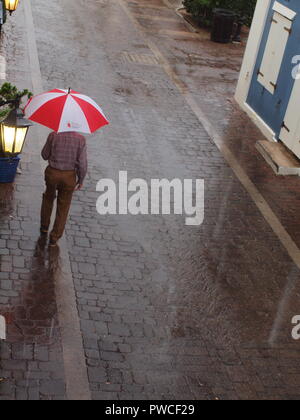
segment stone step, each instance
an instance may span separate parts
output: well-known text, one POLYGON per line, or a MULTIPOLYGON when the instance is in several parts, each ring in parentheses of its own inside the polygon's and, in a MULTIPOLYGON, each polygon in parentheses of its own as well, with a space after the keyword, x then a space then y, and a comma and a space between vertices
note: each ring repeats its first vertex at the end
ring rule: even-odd
POLYGON ((277 175, 281 175, 285 176, 292 175, 296 175, 300 176, 300 160, 290 151, 287 148, 283 143, 279 142, 272 142, 265 140, 263 141, 259 141, 255 144, 258 151, 259 151, 266 161, 272 168, 277 175))

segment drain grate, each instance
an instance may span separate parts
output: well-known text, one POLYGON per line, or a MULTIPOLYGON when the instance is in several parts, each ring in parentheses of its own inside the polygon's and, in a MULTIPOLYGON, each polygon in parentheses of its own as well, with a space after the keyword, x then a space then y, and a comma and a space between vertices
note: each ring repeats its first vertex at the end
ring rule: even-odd
POLYGON ((160 61, 153 55, 143 54, 131 53, 127 52, 123 52, 122 55, 123 59, 127 62, 136 64, 145 65, 156 66, 160 65, 160 61))

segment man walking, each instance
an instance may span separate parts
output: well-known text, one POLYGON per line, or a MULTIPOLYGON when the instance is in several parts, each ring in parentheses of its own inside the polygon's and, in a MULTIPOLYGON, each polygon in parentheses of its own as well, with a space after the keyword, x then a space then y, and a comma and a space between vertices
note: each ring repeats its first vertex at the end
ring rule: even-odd
POLYGON ((48 232, 57 190, 57 208, 56 217, 53 229, 50 235, 50 241, 49 246, 55 247, 58 241, 62 236, 64 232, 74 191, 82 188, 84 179, 87 172, 87 156, 86 141, 85 137, 76 132, 68 132, 58 133, 52 132, 48 137, 47 141, 42 151, 42 157, 49 162, 49 166, 47 167, 45 172, 46 192, 44 193, 41 211, 41 234, 47 234, 48 232))

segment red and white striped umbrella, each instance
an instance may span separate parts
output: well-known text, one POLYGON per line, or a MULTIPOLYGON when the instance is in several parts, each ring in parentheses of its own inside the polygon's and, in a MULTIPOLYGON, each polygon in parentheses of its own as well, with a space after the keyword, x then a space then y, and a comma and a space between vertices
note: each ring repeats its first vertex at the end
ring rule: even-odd
POLYGON ((45 126, 57 132, 61 132, 74 131, 84 133, 92 133, 109 123, 100 107, 90 97, 81 94, 70 89, 68 90, 54 89, 54 90, 34 96, 28 102, 24 110, 26 118, 45 126))

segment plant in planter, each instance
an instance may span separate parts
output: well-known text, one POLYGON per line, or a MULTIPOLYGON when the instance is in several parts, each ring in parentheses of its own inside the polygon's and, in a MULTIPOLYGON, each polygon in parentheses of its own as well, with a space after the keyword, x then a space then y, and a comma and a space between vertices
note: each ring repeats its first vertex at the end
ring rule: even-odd
MULTIPOLYGON (((23 97, 25 96, 29 99, 34 95, 30 91, 26 89, 19 91, 17 87, 11 84, 6 82, 0 88, 0 107, 4 106, 6 107, 0 110, 0 122, 5 119, 8 115, 16 106, 16 104, 18 108, 20 104, 23 97)), ((2 147, 2 143, 0 140, 0 157, 6 157, 5 153, 2 147)))
POLYGON ((224 3, 224 7, 237 13, 237 15, 240 21, 242 21, 244 25, 250 26, 252 21, 253 16, 257 1, 258 0, 225 0, 224 3))
POLYGON ((0 113, 1 122, 0 123, 1 132, 0 145, 0 183, 13 182, 20 159, 19 154, 21 153, 28 129, 31 124, 28 120, 25 119, 22 111, 20 108, 21 101, 24 96, 31 97, 32 93, 27 90, 19 91, 16 86, 9 83, 4 83, 0 88, 0 107, 6 106, 0 113))
MULTIPOLYGON (((25 95, 29 100, 33 95, 29 90, 25 89, 23 91, 19 91, 17 87, 7 82, 5 82, 0 88, 0 106, 5 106, 6 101, 7 102, 18 100, 20 102, 25 95), (1 105, 1 103, 5 104, 1 105)), ((0 111, 0 119, 1 119, 8 115, 9 112, 14 108, 14 104, 10 102, 7 106, 7 107, 0 111)))
POLYGON ((236 12, 238 21, 240 21, 244 24, 250 26, 255 8, 256 4, 256 0, 184 0, 183 4, 188 12, 191 13, 200 25, 211 26, 213 19, 213 10, 216 8, 222 8, 227 9, 231 11, 236 12))
POLYGON ((213 9, 220 6, 220 1, 216 0, 183 0, 183 4, 186 8, 187 12, 191 13, 196 20, 199 25, 206 26, 210 26, 212 22, 213 14, 213 9))

